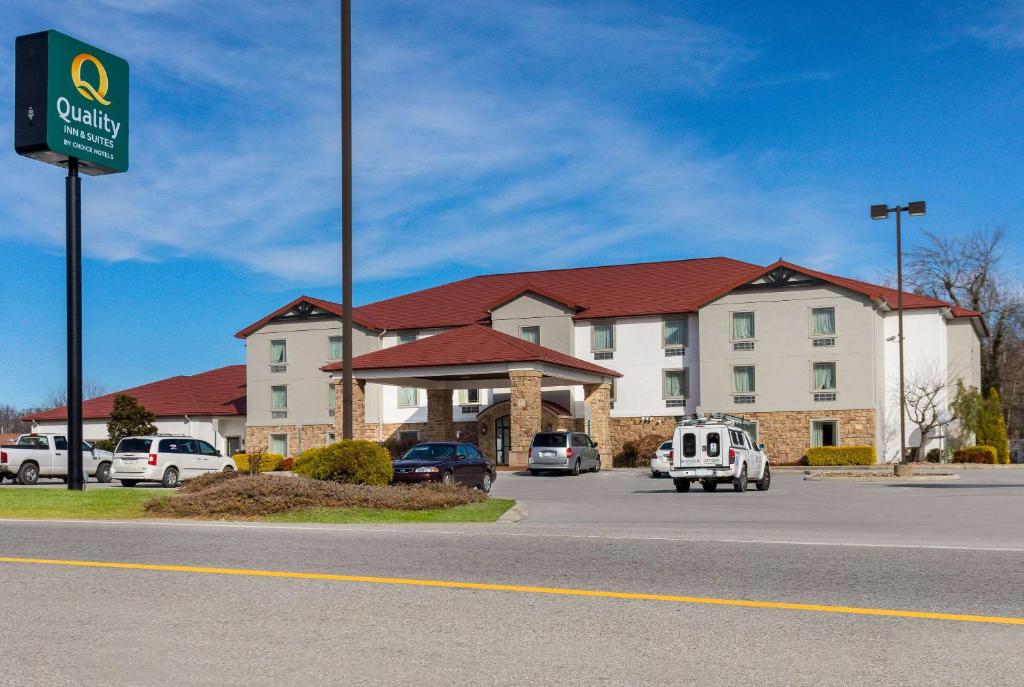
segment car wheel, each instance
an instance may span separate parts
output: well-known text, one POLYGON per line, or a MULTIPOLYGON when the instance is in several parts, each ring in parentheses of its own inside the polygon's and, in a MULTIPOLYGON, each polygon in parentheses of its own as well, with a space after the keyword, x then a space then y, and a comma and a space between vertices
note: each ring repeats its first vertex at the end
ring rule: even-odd
POLYGON ((765 464, 764 471, 762 478, 755 483, 756 489, 759 491, 767 491, 770 487, 771 478, 769 465, 765 464))
POLYGON ((747 490, 748 480, 747 468, 745 464, 741 470, 739 477, 735 479, 733 483, 734 491, 739 492, 744 492, 747 490))
POLYGON ((230 473, 235 471, 235 468, 230 465, 226 465, 223 469, 222 472, 226 473, 230 473))
POLYGON ((677 492, 684 493, 690 491, 690 481, 686 479, 674 479, 673 481, 677 492))
POLYGON ((578 458, 575 462, 571 471, 572 476, 578 476, 580 473, 580 461, 578 458))
POLYGON ((596 472, 600 472, 601 470, 601 460, 600 456, 598 456, 593 471, 596 472))
POLYGON ((175 488, 179 483, 179 474, 177 469, 173 467, 170 467, 166 469, 161 482, 165 488, 175 488))
POLYGON ((448 471, 450 472, 445 472, 442 476, 441 483, 448 485, 452 485, 454 482, 454 478, 452 472, 448 471))
POLYGON ((716 491, 718 485, 718 481, 709 480, 705 480, 701 482, 702 487, 705 492, 712 492, 716 491))
POLYGON ((39 475, 38 466, 30 462, 23 463, 17 474, 17 483, 23 485, 33 485, 37 483, 39 475))
POLYGON ((536 469, 530 469, 530 474, 533 476, 539 476, 540 474, 540 470, 536 469))
POLYGON ((109 483, 111 480, 111 464, 105 462, 100 464, 97 468, 95 476, 98 483, 109 483))
POLYGON ((652 469, 651 474, 652 479, 656 479, 660 477, 660 473, 657 471, 653 470, 652 469))
POLYGON ((136 480, 127 480, 121 479, 123 480, 120 480, 122 487, 133 487, 137 485, 138 481, 136 480))
POLYGON ((484 492, 488 494, 491 489, 492 483, 492 478, 490 472, 485 472, 480 489, 484 492))

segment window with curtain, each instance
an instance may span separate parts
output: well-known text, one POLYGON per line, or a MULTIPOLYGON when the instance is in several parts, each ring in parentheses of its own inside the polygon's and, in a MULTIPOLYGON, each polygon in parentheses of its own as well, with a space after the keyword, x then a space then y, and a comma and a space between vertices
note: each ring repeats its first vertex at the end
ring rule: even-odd
POLYGON ((401 387, 399 390, 399 407, 414 407, 418 405, 418 389, 413 387, 401 387))
POLYGON ((688 389, 688 377, 687 370, 665 370, 663 373, 663 395, 665 399, 682 399, 686 398, 688 389))
POLYGON ((813 421, 811 427, 811 443, 813 447, 829 446, 833 446, 837 445, 838 431, 838 423, 835 421, 813 421))
POLYGON ((748 394, 755 392, 755 370, 754 366, 735 366, 733 369, 733 393, 748 394))
POLYGON ((663 323, 663 347, 676 347, 685 346, 687 341, 687 323, 685 319, 675 319, 673 320, 665 320, 663 323))
POLYGON ((601 325, 594 325, 592 337, 592 351, 609 351, 614 349, 614 326, 610 324, 603 324, 601 325))
POLYGON ((343 355, 342 336, 331 336, 329 339, 329 347, 328 360, 338 360, 342 359, 343 355))
POLYGON ((459 404, 479 404, 479 389, 463 389, 458 391, 458 400, 459 404))
POLYGON ((735 340, 746 340, 755 338, 755 316, 754 312, 736 312, 732 314, 732 338, 735 340))
POLYGON ((284 434, 272 434, 270 437, 268 453, 286 456, 288 455, 288 435, 284 434))
POLYGON ((520 328, 520 335, 523 340, 535 344, 540 344, 540 326, 525 326, 520 328))
POLYGON ((271 364, 281 364, 287 362, 286 345, 286 341, 282 340, 274 340, 270 342, 270 360, 271 364))
POLYGON ((334 414, 336 405, 336 388, 335 384, 331 383, 328 386, 328 406, 329 414, 334 414))
POLYGON ((836 334, 835 319, 835 308, 830 307, 824 308, 813 308, 811 312, 812 322, 812 336, 833 336, 836 334))
POLYGON ((814 390, 836 390, 836 364, 833 362, 823 362, 821 363, 813 363, 812 370, 812 386, 814 390))
POLYGON ((271 389, 271 410, 287 410, 288 405, 287 390, 287 386, 273 386, 271 389))
POLYGON ((398 343, 401 344, 409 343, 417 340, 417 332, 409 332, 407 333, 402 333, 398 335, 398 343))

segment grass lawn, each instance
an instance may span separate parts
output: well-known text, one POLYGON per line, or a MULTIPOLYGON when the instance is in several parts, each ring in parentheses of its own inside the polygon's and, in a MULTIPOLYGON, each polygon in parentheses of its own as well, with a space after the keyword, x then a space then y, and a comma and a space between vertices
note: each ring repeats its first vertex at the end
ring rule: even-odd
MULTIPOLYGON (((0 488, 0 518, 107 519, 135 519, 149 517, 142 509, 142 504, 153 498, 167 498, 160 490, 129 488, 96 488, 81 492, 71 492, 63 488, 46 489, 13 487, 0 488)), ((359 508, 331 509, 317 509, 272 515, 263 520, 273 522, 321 523, 482 522, 494 522, 516 502, 508 499, 490 499, 484 502, 450 508, 418 511, 398 510, 379 510, 359 508)))

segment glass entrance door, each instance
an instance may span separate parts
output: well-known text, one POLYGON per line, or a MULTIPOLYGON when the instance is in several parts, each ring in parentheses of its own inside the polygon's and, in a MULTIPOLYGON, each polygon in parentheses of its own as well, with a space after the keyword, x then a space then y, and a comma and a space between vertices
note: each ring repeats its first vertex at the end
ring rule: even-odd
POLYGON ((510 414, 496 418, 494 430, 496 463, 500 465, 509 465, 509 452, 511 440, 511 423, 510 414))

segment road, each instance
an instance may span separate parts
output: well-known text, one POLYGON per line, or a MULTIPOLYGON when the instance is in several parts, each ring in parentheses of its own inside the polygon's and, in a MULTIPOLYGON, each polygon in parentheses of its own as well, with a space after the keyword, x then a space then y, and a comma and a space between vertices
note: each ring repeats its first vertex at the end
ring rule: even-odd
POLYGON ((994 532, 972 542, 981 519, 1020 512, 1024 481, 1015 471, 971 473, 949 488, 803 482, 797 475, 778 476, 770 493, 669 494, 671 483, 617 471, 575 479, 500 476, 497 492, 522 497, 531 515, 522 523, 456 526, 273 526, 240 524, 5 522, 0 557, 210 567, 219 571, 143 570, 17 562, 1 562, 0 628, 6 659, 0 685, 68 684, 623 685, 656 684, 733 685, 1017 685, 1024 681, 1024 625, 999 624, 997 618, 1024 618, 1024 538, 1015 524, 992 523, 994 532), (559 589, 700 597, 664 600, 570 595, 559 589), (516 591, 423 586, 413 580, 513 585, 516 591), (982 616, 983 622, 902 617, 901 610, 982 616), (818 610, 724 605, 736 599, 823 606, 818 610), (261 571, 367 577, 371 580, 266 577, 261 571), (882 615, 862 615, 839 607, 876 610, 882 615))

